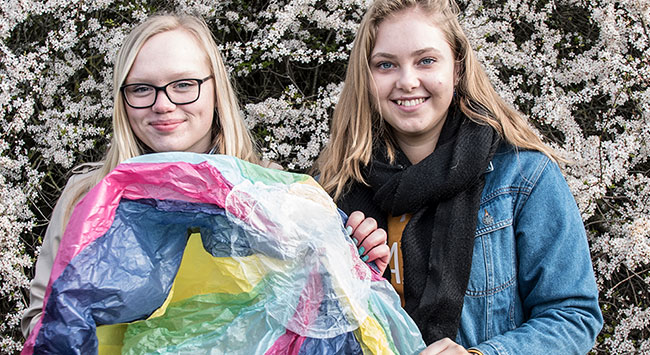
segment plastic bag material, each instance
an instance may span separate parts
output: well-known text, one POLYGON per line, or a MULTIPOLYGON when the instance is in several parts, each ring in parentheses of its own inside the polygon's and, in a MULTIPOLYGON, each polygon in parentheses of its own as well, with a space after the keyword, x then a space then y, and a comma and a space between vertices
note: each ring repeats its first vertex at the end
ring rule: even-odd
POLYGON ((43 314, 25 344, 22 354, 66 353, 71 354, 121 353, 127 354, 416 354, 425 347, 416 326, 399 305, 399 298, 387 281, 361 261, 354 245, 344 231, 344 217, 326 194, 310 176, 263 168, 228 156, 187 153, 160 153, 140 156, 119 165, 82 199, 73 211, 56 257, 45 296, 43 314))

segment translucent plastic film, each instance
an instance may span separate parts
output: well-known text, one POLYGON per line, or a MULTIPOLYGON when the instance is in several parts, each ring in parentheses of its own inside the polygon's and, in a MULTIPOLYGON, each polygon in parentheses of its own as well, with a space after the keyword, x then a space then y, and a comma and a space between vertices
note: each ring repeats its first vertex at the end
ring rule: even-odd
POLYGON ((113 354, 347 354, 392 353, 413 354, 425 347, 414 323, 399 306, 399 298, 389 284, 362 262, 344 228, 344 218, 329 197, 310 176, 267 169, 226 156, 185 153, 164 153, 139 156, 120 165, 87 194, 74 210, 60 245, 45 296, 43 314, 27 341, 22 353, 113 354))
MULTIPOLYGON (((290 272, 274 272, 268 283, 268 292, 277 296, 274 301, 265 305, 268 313, 292 331, 302 336, 322 338, 332 337, 357 329, 367 316, 367 305, 370 288, 370 269, 362 263, 351 241, 345 233, 341 217, 331 199, 322 189, 307 184, 281 185, 269 185, 248 182, 236 185, 226 199, 226 206, 230 218, 246 232, 251 247, 255 252, 283 260, 290 272)), ((277 263, 262 265, 267 270, 272 272, 277 263)))

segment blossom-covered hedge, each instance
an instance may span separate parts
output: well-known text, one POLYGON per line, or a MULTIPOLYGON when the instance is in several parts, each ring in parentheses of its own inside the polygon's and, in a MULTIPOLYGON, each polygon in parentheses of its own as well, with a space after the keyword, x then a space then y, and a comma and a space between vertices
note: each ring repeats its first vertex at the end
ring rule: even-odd
MULTIPOLYGON (((347 57, 360 17, 370 0, 270 0, 266 1, 154 0, 4 0, 0 15, 0 353, 13 353, 22 346, 18 320, 28 302, 27 289, 50 212, 71 169, 76 164, 101 159, 110 135, 112 57, 129 29, 152 13, 163 10, 200 14, 208 20, 221 47, 238 90, 248 126, 258 135, 264 156, 298 172, 308 169, 329 137, 328 121, 339 94, 347 57)), ((500 94, 527 115, 541 136, 573 163, 563 169, 579 206, 587 228, 606 324, 595 345, 595 353, 650 353, 650 2, 635 0, 461 0, 462 21, 480 58, 500 94)))

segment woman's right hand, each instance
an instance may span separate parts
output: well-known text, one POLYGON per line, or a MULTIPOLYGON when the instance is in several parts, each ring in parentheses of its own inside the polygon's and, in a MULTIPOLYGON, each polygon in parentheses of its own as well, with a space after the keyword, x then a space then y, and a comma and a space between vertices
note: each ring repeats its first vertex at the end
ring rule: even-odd
POLYGON ((448 338, 443 338, 431 344, 419 354, 421 355, 438 355, 436 354, 445 355, 470 355, 470 353, 462 346, 456 343, 448 338))
POLYGON ((374 261, 382 275, 388 264, 390 256, 390 250, 387 244, 387 234, 384 229, 378 228, 377 223, 374 218, 367 217, 360 211, 356 211, 351 213, 346 224, 346 228, 359 250, 359 254, 364 262, 370 262, 374 261))

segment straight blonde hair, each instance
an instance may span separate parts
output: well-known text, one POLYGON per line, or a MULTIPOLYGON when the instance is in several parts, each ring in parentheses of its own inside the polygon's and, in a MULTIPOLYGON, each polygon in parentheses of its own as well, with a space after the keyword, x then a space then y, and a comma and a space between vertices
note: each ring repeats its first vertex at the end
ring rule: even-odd
POLYGON ((523 116, 504 102, 494 89, 481 65, 478 61, 458 20, 459 9, 454 0, 377 0, 369 8, 361 21, 350 57, 343 89, 333 115, 330 141, 316 162, 316 172, 319 176, 319 182, 335 201, 342 195, 350 182, 354 181, 366 184, 360 170, 370 162, 374 140, 381 140, 386 144, 391 160, 397 147, 391 130, 374 107, 380 106, 373 103, 371 92, 374 87, 369 61, 375 43, 378 26, 388 17, 409 9, 417 8, 430 15, 431 19, 443 32, 455 58, 459 82, 455 85, 456 97, 451 103, 458 105, 463 113, 477 123, 490 125, 508 142, 518 148, 540 151, 555 161, 563 160, 534 133, 523 116))
POLYGON ((157 34, 178 29, 183 29, 193 36, 204 52, 214 78, 216 109, 212 125, 212 142, 211 151, 233 156, 256 164, 260 163, 257 149, 240 113, 240 108, 221 55, 211 31, 203 19, 189 15, 160 14, 152 16, 132 30, 126 38, 116 57, 113 78, 113 86, 114 106, 112 119, 113 137, 106 155, 100 163, 100 167, 74 187, 72 203, 66 207, 66 222, 77 201, 120 163, 126 160, 145 153, 145 147, 135 135, 129 123, 120 87, 124 83, 141 48, 148 39, 157 34))

